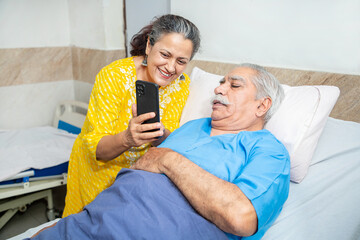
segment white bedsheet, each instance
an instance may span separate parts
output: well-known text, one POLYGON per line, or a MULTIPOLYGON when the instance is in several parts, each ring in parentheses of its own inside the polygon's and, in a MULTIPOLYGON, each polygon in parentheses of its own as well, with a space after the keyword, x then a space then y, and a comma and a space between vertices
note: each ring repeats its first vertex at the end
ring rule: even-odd
POLYGON ((0 131, 0 162, 1 166, 0 171, 0 182, 15 175, 20 172, 31 168, 40 169, 54 166, 68 161, 75 140, 77 135, 49 126, 39 127, 26 129, 14 130, 4 130, 0 131))
POLYGON ((53 220, 45 223, 33 228, 28 229, 28 230, 23 233, 10 238, 7 240, 23 240, 23 239, 32 237, 34 235, 44 228, 49 226, 59 221, 60 219, 61 218, 57 218, 53 220))
POLYGON ((273 225, 268 231, 262 239, 266 240, 284 239, 301 240, 305 239, 310 240, 327 239, 356 240, 360 239, 360 134, 360 124, 329 118, 319 142, 310 167, 308 174, 301 184, 291 183, 289 197, 280 215, 273 225))

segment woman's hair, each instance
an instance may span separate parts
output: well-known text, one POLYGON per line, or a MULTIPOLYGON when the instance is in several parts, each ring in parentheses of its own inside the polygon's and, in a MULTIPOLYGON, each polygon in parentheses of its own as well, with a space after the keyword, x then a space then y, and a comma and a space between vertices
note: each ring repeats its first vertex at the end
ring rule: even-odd
POLYGON ((247 67, 253 69, 257 74, 251 79, 256 88, 257 92, 256 99, 258 99, 266 97, 270 97, 272 101, 272 104, 270 108, 267 112, 265 116, 265 124, 269 120, 279 107, 285 96, 284 91, 280 83, 274 76, 261 66, 254 64, 249 63, 245 63, 240 65, 242 67, 247 67))
POLYGON ((200 45, 200 33, 197 27, 193 23, 186 19, 180 16, 168 14, 155 19, 153 22, 143 28, 136 34, 132 37, 131 42, 131 50, 130 52, 131 56, 144 56, 147 54, 145 53, 147 40, 148 38, 152 47, 164 34, 173 33, 179 33, 183 34, 184 38, 192 41, 193 47, 191 58, 192 59, 195 54, 199 49, 200 45))

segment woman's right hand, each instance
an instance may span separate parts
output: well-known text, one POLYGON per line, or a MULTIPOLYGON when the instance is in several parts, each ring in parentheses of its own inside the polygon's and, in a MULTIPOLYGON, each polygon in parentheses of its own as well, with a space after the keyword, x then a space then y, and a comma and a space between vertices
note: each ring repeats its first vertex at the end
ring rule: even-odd
POLYGON ((156 113, 148 113, 137 116, 136 106, 135 103, 132 107, 133 117, 130 121, 127 129, 115 135, 109 135, 102 137, 97 146, 96 153, 96 159, 103 161, 108 161, 113 159, 117 157, 132 147, 138 147, 146 143, 155 142, 160 137, 164 135, 165 131, 164 125, 160 123, 142 124, 145 121, 154 117, 156 113), (152 132, 145 132, 153 129, 160 129, 152 132))
POLYGON ((125 140, 126 144, 129 148, 132 147, 138 147, 146 143, 156 141, 159 137, 163 136, 165 130, 163 124, 159 123, 161 122, 155 123, 143 124, 143 122, 152 118, 156 116, 154 112, 144 114, 137 116, 136 104, 133 104, 132 107, 133 118, 129 122, 128 128, 125 131, 125 140), (148 132, 152 130, 158 130, 156 131, 148 132))

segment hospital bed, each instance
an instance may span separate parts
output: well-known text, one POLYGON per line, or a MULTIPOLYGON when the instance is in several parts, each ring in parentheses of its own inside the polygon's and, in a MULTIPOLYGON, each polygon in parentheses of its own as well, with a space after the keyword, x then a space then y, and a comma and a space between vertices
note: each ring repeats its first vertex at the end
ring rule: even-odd
MULTIPOLYGON (((360 239, 360 188, 358 184, 360 180, 360 123, 328 117, 339 96, 339 89, 331 86, 306 86, 292 87, 284 85, 286 96, 279 110, 267 124, 266 128, 282 141, 288 150, 291 157, 291 179, 289 196, 279 216, 273 225, 266 233, 262 239, 269 240, 282 239, 303 240, 334 239, 355 240, 360 239)), ((192 119, 211 116, 210 100, 214 88, 219 82, 221 76, 204 71, 195 67, 191 75, 190 94, 182 114, 181 125, 192 119)), ((30 229, 24 233, 11 239, 15 240, 30 236, 47 225, 59 220, 57 219, 38 227, 30 229)))
POLYGON ((13 130, 4 130, 0 131, 0 158, 2 166, 0 172, 0 213, 4 212, 0 219, 0 230, 18 211, 25 212, 28 205, 37 200, 45 198, 47 202, 47 216, 50 221, 58 217, 53 204, 52 189, 59 186, 67 184, 67 171, 69 158, 74 141, 80 131, 85 118, 87 108, 87 104, 81 102, 71 101, 66 101, 59 104, 56 109, 52 126, 37 127, 25 129, 13 130))

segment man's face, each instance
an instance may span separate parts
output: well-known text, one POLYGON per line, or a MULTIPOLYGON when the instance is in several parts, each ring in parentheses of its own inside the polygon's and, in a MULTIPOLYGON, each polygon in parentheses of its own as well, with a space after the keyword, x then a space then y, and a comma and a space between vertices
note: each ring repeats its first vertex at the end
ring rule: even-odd
POLYGON ((235 69, 228 74, 220 81, 220 85, 214 90, 215 94, 221 96, 227 100, 230 104, 223 104, 217 100, 213 101, 213 111, 211 116, 212 120, 212 126, 221 130, 240 131, 246 130, 248 131, 257 130, 258 124, 260 119, 257 115, 259 107, 261 104, 261 100, 256 100, 257 89, 251 80, 255 73, 252 69, 245 67, 240 67, 235 69))

